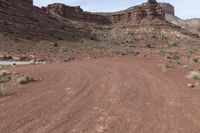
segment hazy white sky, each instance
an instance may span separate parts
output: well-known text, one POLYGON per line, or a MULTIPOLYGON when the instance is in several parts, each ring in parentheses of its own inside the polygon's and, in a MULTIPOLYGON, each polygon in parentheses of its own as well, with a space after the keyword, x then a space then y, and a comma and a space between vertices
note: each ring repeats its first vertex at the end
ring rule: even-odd
MULTIPOLYGON (((34 0, 34 5, 41 7, 42 6, 47 6, 48 4, 55 3, 63 3, 67 5, 76 6, 81 6, 82 9, 86 11, 99 12, 109 12, 122 10, 137 4, 138 4, 148 1, 146 0, 34 0)), ((156 0, 159 2, 167 2, 173 4, 175 7, 176 16, 177 16, 184 19, 193 18, 200 18, 200 0, 156 0)))

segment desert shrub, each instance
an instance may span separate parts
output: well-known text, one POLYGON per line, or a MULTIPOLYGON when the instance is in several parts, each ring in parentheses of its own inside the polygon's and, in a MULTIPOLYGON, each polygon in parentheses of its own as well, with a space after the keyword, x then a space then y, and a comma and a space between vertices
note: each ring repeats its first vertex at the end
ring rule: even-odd
POLYGON ((173 47, 177 47, 178 46, 177 43, 172 43, 168 46, 173 47))
POLYGON ((193 79, 200 79, 200 75, 199 72, 193 71, 191 71, 190 73, 189 71, 188 78, 193 79))
POLYGON ((34 81, 34 79, 32 77, 28 76, 24 76, 17 79, 17 80, 19 84, 26 84, 34 81))
POLYGON ((200 80, 198 80, 195 85, 197 89, 200 89, 200 80))
POLYGON ((8 36, 8 33, 0 32, 0 36, 4 37, 2 36, 8 36))
POLYGON ((181 58, 179 56, 175 54, 173 54, 166 56, 167 59, 171 59, 178 60, 181 58))
POLYGON ((200 58, 199 57, 195 57, 191 60, 193 60, 193 62, 198 63, 200 63, 200 58))
POLYGON ((189 47, 188 49, 187 47, 187 51, 192 54, 193 53, 197 51, 197 49, 193 47, 189 47))
POLYGON ((9 72, 5 70, 1 70, 0 73, 0 80, 5 76, 9 74, 9 72))
POLYGON ((5 96, 6 94, 6 90, 2 82, 0 85, 0 96, 5 96))
POLYGON ((54 42, 50 45, 53 47, 58 47, 59 46, 57 42, 54 42))
POLYGON ((148 48, 155 48, 155 45, 154 45, 150 43, 149 43, 145 46, 148 48))
POLYGON ((166 61, 162 64, 160 64, 160 68, 161 68, 163 74, 166 70, 166 69, 172 67, 169 63, 169 61, 166 61))
POLYGON ((167 48, 164 47, 160 49, 160 53, 165 53, 167 49, 167 48))
POLYGON ((55 34, 53 36, 54 39, 59 40, 63 40, 65 39, 61 36, 63 35, 55 34))

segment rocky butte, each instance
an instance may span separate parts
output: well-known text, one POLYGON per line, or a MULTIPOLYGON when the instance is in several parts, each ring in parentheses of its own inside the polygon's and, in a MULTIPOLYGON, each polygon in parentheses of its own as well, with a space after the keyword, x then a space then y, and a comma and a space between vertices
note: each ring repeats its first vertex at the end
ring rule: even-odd
POLYGON ((100 37, 99 33, 105 34, 109 34, 110 30, 103 31, 98 29, 104 29, 103 25, 109 26, 109 29, 113 29, 113 27, 121 25, 122 26, 129 26, 162 25, 160 26, 169 25, 174 26, 166 21, 165 13, 174 14, 174 8, 172 5, 165 3, 159 3, 155 0, 149 0, 145 3, 127 9, 122 11, 110 13, 94 13, 83 11, 79 6, 75 7, 71 7, 60 3, 51 4, 46 7, 40 8, 33 6, 33 0, 0 0, 0 32, 10 33, 14 35, 23 37, 24 36, 40 38, 51 38, 56 36, 54 35, 58 35, 69 40, 78 40, 74 38, 83 38, 94 39, 100 37), (73 23, 77 21, 79 23, 73 23))
POLYGON ((41 38, 52 37, 56 34, 63 34, 61 35, 67 38, 72 38, 70 37, 75 36, 79 37, 83 35, 89 35, 89 34, 86 29, 83 33, 66 21, 64 22, 58 19, 53 16, 48 14, 45 12, 40 8, 33 6, 33 0, 0 0, 0 32, 10 33, 13 35, 22 37, 35 38, 33 37, 41 38))
POLYGON ((92 55, 98 53, 99 56, 116 54, 121 55, 134 54, 134 52, 138 47, 142 48, 146 46, 150 43, 159 46, 167 45, 173 43, 184 45, 193 44, 199 44, 199 38, 198 38, 189 32, 167 21, 166 14, 174 15, 174 8, 172 5, 165 3, 160 3, 155 0, 149 0, 144 3, 129 8, 121 11, 109 13, 95 13, 85 11, 78 6, 72 7, 59 3, 51 4, 46 7, 41 8, 34 6, 32 0, 0 0, 0 39, 4 40, 0 46, 0 52, 14 53, 23 55, 27 53, 45 58, 57 59, 68 60, 92 55), (42 41, 56 41, 61 42, 62 47, 55 43, 46 43, 42 41), (26 40, 24 43, 21 42, 19 38, 26 40), (10 35, 13 39, 10 39, 10 35))
POLYGON ((41 9, 37 7, 33 6, 33 0, 0 0, 0 29, 2 31, 10 32, 16 34, 19 32, 27 34, 31 34, 36 35, 38 30, 40 30, 40 33, 44 34, 48 33, 52 33, 56 31, 56 29, 61 29, 54 23, 59 23, 55 18, 56 16, 60 16, 64 18, 75 20, 79 20, 89 22, 100 24, 106 24, 125 23, 129 23, 138 24, 148 23, 155 20, 160 20, 158 22, 165 21, 163 6, 162 6, 155 1, 149 1, 141 5, 135 6, 126 10, 118 12, 110 13, 92 13, 83 11, 80 7, 72 7, 57 3, 49 5, 41 9))
POLYGON ((152 22, 152 20, 154 24, 158 23, 155 21, 160 21, 158 22, 163 23, 165 20, 165 14, 164 9, 166 9, 166 6, 161 6, 160 4, 153 0, 152 2, 151 0, 141 5, 135 6, 126 10, 118 12, 108 13, 95 13, 85 12, 79 7, 70 7, 63 4, 57 3, 46 6, 48 7, 43 7, 42 9, 49 14, 62 16, 62 17, 70 19, 80 20, 90 22, 94 22, 102 24, 110 24, 123 23, 142 24, 146 24, 152 22))

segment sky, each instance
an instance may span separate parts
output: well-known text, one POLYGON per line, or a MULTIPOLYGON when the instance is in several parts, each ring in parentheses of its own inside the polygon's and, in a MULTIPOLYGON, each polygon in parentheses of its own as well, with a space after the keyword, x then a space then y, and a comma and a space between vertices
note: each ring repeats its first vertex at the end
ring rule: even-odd
MULTIPOLYGON (((34 1, 34 5, 39 7, 43 6, 47 6, 48 4, 57 3, 63 3, 67 5, 74 6, 81 6, 81 7, 84 11, 97 12, 111 12, 116 11, 123 10, 135 5, 146 2, 148 0, 32 0, 34 1)), ((175 8, 175 15, 183 19, 198 18, 200 18, 200 9, 199 4, 200 6, 200 0, 156 0, 159 2, 164 2, 171 3, 175 8)))

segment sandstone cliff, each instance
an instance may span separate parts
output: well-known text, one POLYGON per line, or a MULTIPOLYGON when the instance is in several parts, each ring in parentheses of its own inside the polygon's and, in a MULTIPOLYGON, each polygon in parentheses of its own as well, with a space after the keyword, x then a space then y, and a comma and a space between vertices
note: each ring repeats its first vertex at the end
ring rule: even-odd
MULTIPOLYGON (((119 26, 124 26, 130 28, 133 26, 165 26, 175 27, 166 21, 166 14, 174 15, 174 8, 172 5, 165 3, 158 3, 154 0, 150 0, 145 3, 130 8, 122 11, 110 13, 92 13, 84 11, 79 7, 73 7, 67 6, 63 4, 58 3, 52 4, 46 7, 40 8, 33 6, 33 0, 0 0, 0 32, 7 32, 19 36, 25 36, 41 38, 50 37, 52 38, 56 35, 62 36, 68 40, 79 40, 76 38, 83 38, 94 39, 102 40, 103 36, 109 34, 110 30, 119 26), (107 26, 106 28, 103 26, 107 26)), ((105 36, 104 40, 108 40, 109 36, 105 36)))
POLYGON ((197 18, 184 20, 175 16, 171 14, 166 14, 165 17, 166 15, 166 20, 169 21, 169 22, 181 27, 182 28, 194 34, 196 34, 200 36, 200 19, 197 18))
POLYGON ((54 3, 56 4, 51 4, 46 7, 43 7, 42 9, 49 14, 54 15, 54 16, 58 15, 62 17, 74 20, 83 21, 94 23, 101 24, 110 24, 110 21, 103 16, 90 13, 91 12, 85 12, 79 7, 73 7, 67 6, 63 4, 59 3, 54 3))
POLYGON ((184 20, 180 18, 175 15, 175 8, 173 7, 174 6, 168 3, 160 3, 160 5, 163 9, 165 13, 165 17, 167 21, 181 27, 182 28, 194 34, 196 34, 200 35, 200 19, 197 18, 184 20))
MULTIPOLYGON (((156 24, 156 20, 158 23, 158 21, 163 24, 165 23, 165 13, 163 9, 164 6, 162 6, 156 2, 154 3, 145 3, 141 5, 135 6, 126 10, 118 12, 108 13, 92 13, 83 11, 80 7, 70 7, 63 4, 58 3, 52 4, 46 7, 43 7, 43 10, 49 14, 54 15, 58 15, 69 19, 80 20, 88 22, 92 22, 102 24, 108 24, 125 23, 140 24, 144 25, 145 24, 156 24), (154 21, 155 19, 155 23, 154 21)), ((165 7, 164 9, 167 11, 169 10, 165 7)))
POLYGON ((162 8, 164 10, 165 14, 168 14, 175 15, 175 10, 174 6, 168 3, 159 3, 159 4, 162 8))
POLYGON ((156 47, 162 48, 166 45, 175 44, 180 44, 186 46, 189 44, 199 44, 199 38, 193 35, 177 26, 166 21, 166 14, 174 15, 174 9, 172 5, 158 3, 154 0, 150 0, 147 2, 122 11, 111 13, 92 13, 84 11, 79 7, 70 7, 63 4, 56 3, 42 8, 34 7, 32 0, 0 0, 0 53, 6 53, 14 55, 33 55, 39 58, 46 58, 63 60, 68 61, 76 58, 89 57, 121 55, 134 55, 136 49, 144 49, 148 44, 152 44, 156 47), (6 33, 8 37, 1 34, 6 33), (9 37, 13 35, 14 39, 9 37), (36 38, 36 41, 30 38, 36 38))
POLYGON ((89 32, 86 30, 83 32, 78 29, 68 22, 63 22, 48 14, 39 8, 33 6, 33 1, 31 0, 0 0, 0 32, 8 32, 13 34, 14 35, 18 36, 35 37, 39 38, 52 37, 56 35, 61 34, 66 38, 72 38, 74 36, 78 36, 76 37, 83 36, 89 36, 89 32))

